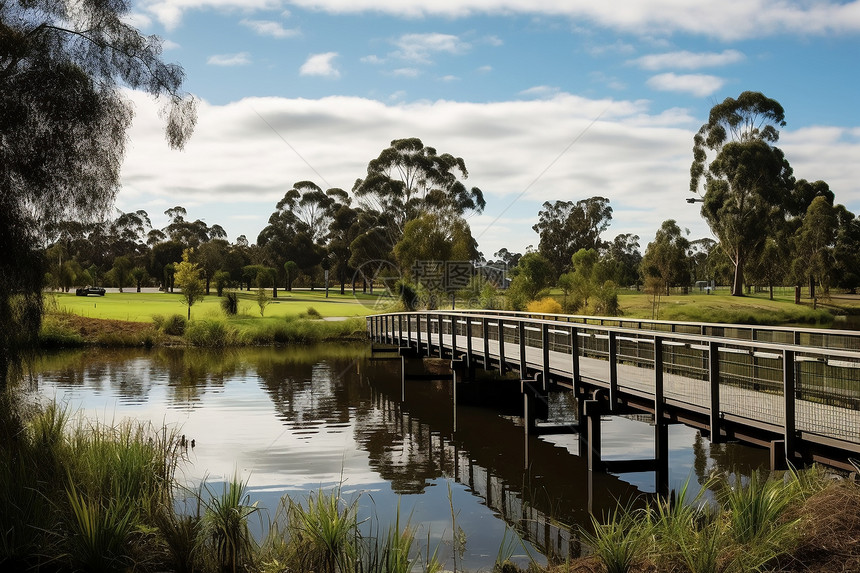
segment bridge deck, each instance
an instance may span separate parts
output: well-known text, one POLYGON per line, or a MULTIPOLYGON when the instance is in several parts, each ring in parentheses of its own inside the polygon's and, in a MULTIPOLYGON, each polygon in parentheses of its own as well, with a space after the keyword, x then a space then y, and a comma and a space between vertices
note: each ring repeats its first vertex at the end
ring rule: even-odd
POLYGON ((462 355, 490 370, 503 361, 506 370, 520 371, 524 380, 539 372, 554 380, 606 389, 619 400, 630 399, 640 404, 659 401, 662 407, 711 420, 709 430, 719 432, 719 426, 728 423, 788 440, 792 449, 808 442, 843 452, 845 458, 860 453, 860 352, 795 346, 701 336, 654 332, 589 325, 564 326, 530 318, 487 316, 466 316, 449 313, 406 313, 367 317, 373 338, 415 348, 427 354, 439 355, 440 345, 446 356, 462 355), (658 391, 654 343, 660 342, 659 368, 662 375, 662 392, 658 391), (505 342, 500 349, 498 333, 503 331, 505 342))

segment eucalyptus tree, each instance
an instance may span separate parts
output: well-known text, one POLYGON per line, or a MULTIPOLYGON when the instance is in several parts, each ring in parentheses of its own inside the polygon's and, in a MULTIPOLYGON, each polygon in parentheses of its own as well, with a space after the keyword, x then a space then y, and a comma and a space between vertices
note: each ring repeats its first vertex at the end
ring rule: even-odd
POLYGON ((642 274, 648 283, 668 294, 671 287, 680 285, 685 286, 689 284, 690 277, 687 259, 690 244, 684 233, 674 220, 669 219, 663 222, 660 228, 656 232, 654 241, 648 244, 641 263, 642 274))
POLYGON ((16 364, 22 350, 34 342, 41 320, 43 275, 39 252, 41 230, 48 224, 62 219, 99 220, 112 204, 119 187, 120 167, 125 147, 125 134, 134 113, 120 90, 126 87, 143 90, 165 102, 166 134, 169 145, 180 149, 191 134, 196 118, 194 100, 181 91, 184 73, 180 67, 162 62, 160 38, 143 36, 129 24, 130 3, 93 0, 9 0, 0 3, 0 167, 0 320, 0 386, 4 386, 11 366, 16 364))
POLYGON ((429 211, 448 213, 466 217, 473 213, 481 213, 486 205, 482 192, 478 187, 467 188, 462 181, 468 178, 468 171, 463 159, 446 153, 440 154, 434 148, 427 146, 418 138, 395 139, 374 159, 369 162, 366 176, 356 181, 352 190, 363 209, 379 213, 383 217, 379 220, 386 223, 385 230, 388 236, 390 250, 399 241, 407 222, 429 211))
POLYGON ((709 118, 694 137, 690 190, 695 193, 704 190, 704 200, 701 212, 734 267, 732 295, 743 296, 744 267, 748 260, 757 254, 772 230, 771 223, 781 224, 785 217, 785 208, 791 205, 791 191, 794 185, 791 168, 782 151, 774 145, 779 139, 779 128, 785 125, 784 110, 778 102, 758 92, 745 91, 737 99, 729 98, 711 108, 709 118), (708 162, 708 151, 715 156, 708 162))
POLYGON ((794 271, 796 276, 807 279, 810 289, 810 298, 817 302, 816 291, 816 285, 820 285, 828 292, 835 263, 833 250, 836 239, 838 223, 837 213, 832 203, 826 196, 820 195, 813 199, 806 212, 801 226, 794 235, 795 247, 795 258, 794 271))
POLYGON ((639 236, 634 234, 627 233, 617 235, 613 240, 605 245, 603 263, 609 274, 609 278, 618 285, 627 287, 639 283, 639 269, 642 258, 640 251, 639 236))
POLYGON ((569 267, 572 255, 582 249, 602 250, 604 244, 599 235, 608 228, 612 218, 612 209, 607 198, 596 196, 575 202, 569 201, 544 202, 538 214, 539 220, 532 228, 540 237, 538 249, 550 262, 554 267, 556 277, 569 267))

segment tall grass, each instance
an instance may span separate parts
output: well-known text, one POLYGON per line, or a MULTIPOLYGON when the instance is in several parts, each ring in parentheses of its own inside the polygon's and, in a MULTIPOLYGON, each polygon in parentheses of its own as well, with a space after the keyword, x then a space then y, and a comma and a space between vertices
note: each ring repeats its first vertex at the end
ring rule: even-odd
POLYGON ((129 498, 111 498, 105 499, 97 494, 82 493, 69 475, 69 482, 66 491, 72 518, 69 523, 70 534, 67 539, 70 560, 76 569, 95 573, 118 571, 132 565, 129 543, 133 531, 137 528, 139 519, 138 508, 129 498))
POLYGON ((184 337, 186 341, 195 346, 220 348, 235 345, 238 338, 238 333, 235 327, 231 326, 224 318, 214 318, 210 319, 195 320, 188 323, 185 330, 184 337))
POLYGON ((256 543, 249 529, 248 518, 260 510, 256 502, 251 505, 247 490, 247 481, 242 481, 235 475, 230 481, 225 483, 221 495, 214 495, 204 483, 203 487, 210 495, 209 499, 204 499, 205 512, 202 518, 201 527, 202 542, 220 571, 234 573, 253 563, 256 547, 256 543))
POLYGON ((294 549, 294 557, 301 570, 331 573, 350 570, 358 560, 358 498, 349 503, 342 498, 340 489, 338 488, 328 493, 321 490, 308 495, 307 507, 287 497, 288 532, 294 549))
POLYGON ((609 519, 603 522, 592 516, 592 523, 593 533, 583 529, 582 534, 584 541, 590 545, 595 554, 603 564, 608 573, 627 573, 638 563, 644 560, 649 553, 651 538, 651 528, 645 515, 637 511, 633 511, 627 508, 620 508, 611 514, 609 519))

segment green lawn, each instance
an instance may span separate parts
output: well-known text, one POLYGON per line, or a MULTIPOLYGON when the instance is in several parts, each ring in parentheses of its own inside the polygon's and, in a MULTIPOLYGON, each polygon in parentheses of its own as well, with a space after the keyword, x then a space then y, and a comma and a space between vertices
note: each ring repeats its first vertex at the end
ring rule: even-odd
MULTIPOLYGON (((79 297, 71 293, 55 293, 47 295, 47 307, 53 306, 52 297, 56 304, 56 310, 92 318, 121 320, 135 322, 151 322, 153 315, 169 316, 175 314, 187 315, 187 307, 180 293, 137 293, 132 290, 121 293, 110 292, 102 297, 79 297)), ((375 307, 378 297, 359 293, 340 295, 338 291, 330 291, 327 299, 323 290, 279 292, 277 299, 273 298, 265 309, 265 317, 297 316, 306 312, 311 306, 324 317, 341 317, 364 316, 381 310, 375 307)), ((191 311, 192 318, 204 318, 214 316, 223 316, 220 305, 221 299, 214 293, 193 305, 191 311)), ((256 292, 240 291, 239 296, 239 315, 260 318, 260 311, 256 299, 256 292)))

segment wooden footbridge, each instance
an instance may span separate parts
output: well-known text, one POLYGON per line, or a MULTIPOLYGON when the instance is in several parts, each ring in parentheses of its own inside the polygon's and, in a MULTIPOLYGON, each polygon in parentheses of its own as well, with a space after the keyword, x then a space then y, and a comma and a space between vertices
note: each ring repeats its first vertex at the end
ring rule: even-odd
POLYGON ((675 322, 492 311, 429 311, 380 314, 366 317, 368 332, 373 342, 392 346, 403 355, 450 358, 455 384, 472 379, 476 367, 505 374, 520 373, 526 432, 574 431, 580 433, 580 454, 587 458, 589 469, 615 472, 657 470, 658 484, 666 476, 667 424, 682 423, 698 429, 714 442, 735 440, 770 448, 772 468, 818 462, 848 470, 856 469, 853 459, 860 456, 860 333, 848 331, 675 322), (652 415, 655 427, 655 459, 608 463, 600 460, 600 417, 643 412, 652 415), (547 391, 573 390, 578 402, 578 423, 552 428, 538 423, 545 415, 547 391))

